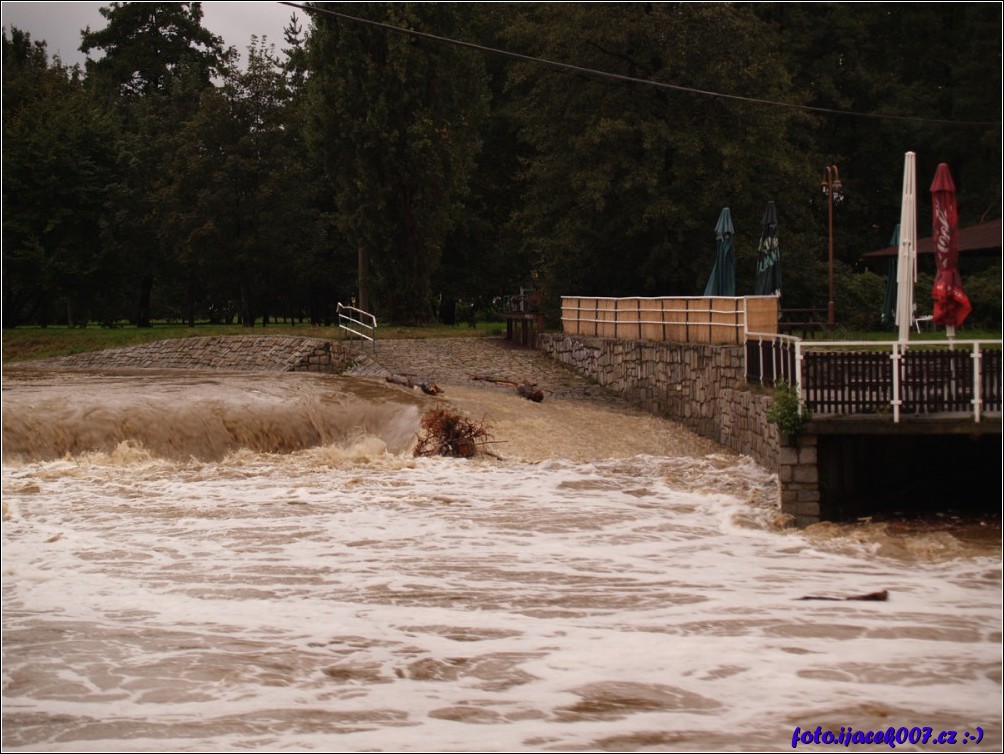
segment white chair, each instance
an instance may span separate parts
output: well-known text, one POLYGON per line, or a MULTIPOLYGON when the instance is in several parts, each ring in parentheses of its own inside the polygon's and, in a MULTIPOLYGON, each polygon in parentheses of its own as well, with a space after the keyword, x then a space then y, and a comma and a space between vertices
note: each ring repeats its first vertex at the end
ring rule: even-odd
POLYGON ((913 324, 918 334, 921 332, 921 323, 928 323, 933 321, 933 315, 917 316, 917 308, 915 303, 913 309, 913 324))

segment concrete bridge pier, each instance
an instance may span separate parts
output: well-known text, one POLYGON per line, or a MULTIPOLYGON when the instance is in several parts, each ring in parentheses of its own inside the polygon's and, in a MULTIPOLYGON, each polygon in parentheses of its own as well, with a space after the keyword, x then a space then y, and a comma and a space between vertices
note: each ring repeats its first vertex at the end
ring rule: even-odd
POLYGON ((797 526, 806 526, 823 520, 823 506, 819 482, 818 453, 817 435, 802 433, 792 438, 781 438, 778 449, 777 466, 781 495, 781 504, 782 512, 792 516, 797 526))

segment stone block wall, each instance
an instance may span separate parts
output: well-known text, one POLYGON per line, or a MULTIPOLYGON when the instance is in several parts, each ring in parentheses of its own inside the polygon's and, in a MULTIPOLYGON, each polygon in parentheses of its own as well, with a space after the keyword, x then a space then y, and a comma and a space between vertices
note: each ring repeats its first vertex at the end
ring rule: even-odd
POLYGON ((780 446, 778 456, 778 474, 781 490, 781 503, 782 511, 792 516, 799 527, 819 522, 822 518, 818 463, 818 437, 813 434, 802 433, 796 438, 786 441, 780 446))
POLYGON ((771 396, 762 390, 752 387, 748 388, 722 389, 720 402, 721 420, 719 435, 716 440, 735 452, 750 456, 759 464, 773 471, 779 471, 779 449, 783 440, 779 435, 777 426, 769 422, 766 415, 772 401, 771 396))
POLYGON ((539 348, 556 360, 595 380, 601 385, 622 395, 652 413, 671 417, 705 436, 718 439, 721 425, 721 395, 723 390, 740 386, 744 380, 743 347, 606 339, 545 333, 538 339, 539 348))

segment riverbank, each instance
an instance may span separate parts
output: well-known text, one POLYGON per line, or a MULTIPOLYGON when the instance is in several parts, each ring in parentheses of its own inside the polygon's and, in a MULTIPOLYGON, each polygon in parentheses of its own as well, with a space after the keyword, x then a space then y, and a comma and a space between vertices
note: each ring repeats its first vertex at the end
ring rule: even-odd
MULTIPOLYGON (((64 326, 40 327, 22 327, 2 330, 2 359, 4 365, 36 359, 61 357, 74 354, 139 345, 169 339, 229 336, 273 336, 282 335, 340 341, 344 333, 334 326, 278 324, 254 328, 246 328, 235 325, 200 324, 194 327, 180 324, 156 324, 149 328, 138 328, 130 325, 118 327, 102 327, 96 326, 69 328, 64 326)), ((462 338, 496 336, 504 331, 504 322, 480 322, 476 327, 436 325, 419 327, 383 326, 378 328, 379 340, 443 338, 462 338)))
MULTIPOLYGON (((347 376, 369 382, 392 395, 409 393, 429 406, 446 403, 470 418, 489 424, 493 442, 489 448, 503 458, 536 463, 560 459, 583 462, 642 455, 717 458, 723 474, 742 457, 671 420, 643 410, 537 351, 514 347, 503 338, 480 337, 384 340, 374 349, 366 343, 343 344, 278 335, 178 341, 87 353, 47 361, 8 365, 9 378, 46 366, 97 371, 160 368, 205 369, 214 365, 227 371, 284 371, 317 345, 334 346, 340 365, 314 371, 344 372, 347 376), (435 398, 423 396, 419 390, 388 384, 385 377, 396 374, 436 383, 444 392, 435 398), (514 386, 520 383, 536 384, 545 397, 539 404, 519 397, 514 386)), ((944 534, 984 552, 999 550, 1001 526, 1000 516, 972 516, 945 511, 920 517, 905 511, 886 514, 883 518, 828 525, 819 529, 820 536, 910 543, 919 536, 944 534)), ((776 506, 777 486, 737 490, 734 494, 759 506, 776 506)))

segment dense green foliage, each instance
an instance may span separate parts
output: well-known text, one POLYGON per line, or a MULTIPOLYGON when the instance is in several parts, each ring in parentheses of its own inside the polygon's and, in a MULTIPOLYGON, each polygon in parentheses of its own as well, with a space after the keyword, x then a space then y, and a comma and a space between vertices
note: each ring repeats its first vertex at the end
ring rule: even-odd
POLYGON ((114 250, 94 242, 99 237, 116 173, 114 155, 109 145, 114 142, 115 125, 110 117, 85 94, 78 71, 47 63, 44 46, 15 29, 10 40, 3 38, 3 326, 15 326, 33 312, 36 321, 46 325, 52 316, 73 323, 80 312, 92 312, 95 317, 109 310, 117 292, 108 274, 117 268, 114 250), (58 314, 52 310, 58 304, 62 312, 58 314))
MULTIPOLYGON (((811 157, 799 143, 798 128, 809 128, 806 117, 793 110, 761 106, 589 76, 575 77, 530 62, 514 66, 511 94, 529 153, 525 160, 523 205, 516 217, 526 240, 538 251, 537 267, 550 297, 573 292, 586 295, 692 295, 701 293, 714 259, 714 227, 721 208, 728 205, 736 222, 745 275, 739 290, 752 291, 754 251, 763 209, 769 198, 790 207, 786 221, 801 226, 810 220, 802 202, 804 170, 811 157)), ((778 39, 747 7, 716 4, 558 5, 545 5, 524 14, 510 31, 514 46, 541 57, 646 80, 778 100, 792 99, 777 49, 778 39)))
MULTIPOLYGON (((422 321, 432 317, 432 275, 468 184, 481 143, 480 133, 488 95, 482 56, 453 46, 322 15, 316 18, 311 40, 309 130, 316 152, 321 156, 333 188, 336 221, 344 243, 358 251, 364 266, 359 275, 364 293, 373 292, 373 307, 394 321, 422 321)), ((331 8, 403 28, 421 29, 456 39, 467 35, 459 7, 424 4, 335 5, 331 8)), ((360 296, 363 309, 371 305, 365 296, 360 296)))
MULTIPOLYGON (((1001 10, 994 4, 789 4, 659 3, 637 4, 315 4, 308 22, 293 16, 282 41, 251 38, 242 56, 203 26, 200 3, 113 3, 102 11, 107 26, 82 32, 81 49, 93 55, 83 70, 48 59, 44 43, 15 28, 3 36, 3 325, 132 321, 146 327, 155 319, 267 325, 282 320, 330 323, 336 302, 353 300, 386 321, 416 323, 494 309, 500 297, 526 285, 541 289, 552 313, 561 295, 700 295, 714 260, 714 223, 728 205, 736 228, 737 294, 752 293, 761 215, 768 199, 778 206, 785 307, 826 306, 828 207, 819 187, 825 165, 838 164, 847 199, 834 210, 837 320, 852 329, 878 326, 885 287, 885 265, 863 263, 860 254, 886 245, 898 218, 904 151, 918 153, 918 227, 926 236, 931 206, 926 189, 938 162, 948 162, 955 179, 962 226, 1001 216, 1001 10), (447 42, 447 38, 519 53, 520 59, 447 42)), ((962 275, 974 304, 971 326, 1001 325, 1000 257, 962 261, 962 275)), ((916 298, 925 308, 930 270, 922 270, 916 298)))

